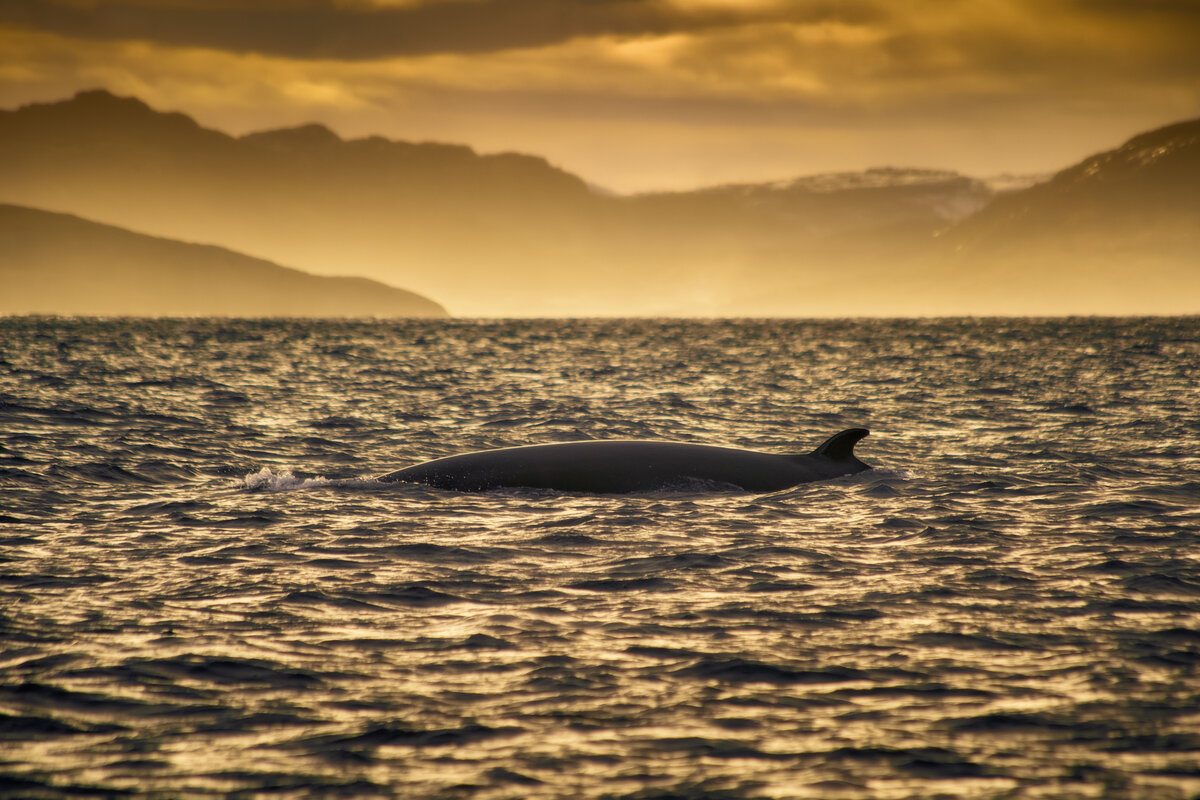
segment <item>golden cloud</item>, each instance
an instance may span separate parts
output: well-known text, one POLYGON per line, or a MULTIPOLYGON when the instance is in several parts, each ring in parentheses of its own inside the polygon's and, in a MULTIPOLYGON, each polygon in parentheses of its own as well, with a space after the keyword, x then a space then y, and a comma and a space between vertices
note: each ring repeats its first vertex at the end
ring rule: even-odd
POLYGON ((483 149, 516 149, 543 154, 600 182, 627 187, 757 177, 884 162, 1007 169, 1044 168, 1147 127, 1200 113, 1200 49, 1193 44, 1200 6, 1156 0, 1131 5, 1102 0, 916 0, 900 5, 880 0, 600 0, 563 2, 538 32, 527 28, 549 0, 361 0, 218 2, 194 0, 40 1, 8 0, 0 11, 14 21, 0 28, 0 75, 7 104, 54 99, 94 86, 140 97, 158 108, 183 110, 212 126, 236 132, 321 120, 345 134, 465 141, 483 149), (113 21, 113 10, 133 8, 143 14, 129 30, 113 21), (245 27, 250 19, 292 21, 273 34, 245 27), (1026 155, 1029 130, 1040 130, 1041 159, 1026 155), (411 24, 417 32, 393 41, 386 27, 411 24))

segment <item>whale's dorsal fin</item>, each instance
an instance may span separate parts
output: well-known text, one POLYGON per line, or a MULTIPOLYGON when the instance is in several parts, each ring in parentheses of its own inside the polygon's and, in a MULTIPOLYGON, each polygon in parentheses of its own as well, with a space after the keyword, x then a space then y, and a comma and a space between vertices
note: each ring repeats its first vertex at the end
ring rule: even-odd
POLYGON ((869 430, 862 428, 853 428, 834 435, 819 446, 810 454, 814 456, 822 456, 837 461, 846 460, 853 457, 853 450, 856 443, 869 434, 869 430))

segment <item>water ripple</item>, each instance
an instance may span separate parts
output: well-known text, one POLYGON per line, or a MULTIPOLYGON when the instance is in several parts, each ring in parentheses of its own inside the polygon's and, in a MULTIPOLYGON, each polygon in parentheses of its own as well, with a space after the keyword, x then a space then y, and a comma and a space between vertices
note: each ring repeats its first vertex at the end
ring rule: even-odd
POLYGON ((856 320, 276 321, 0 318, 0 673, 0 796, 156 797, 795 798, 1195 797, 1200 719, 1200 460, 1195 451, 1200 320, 856 320), (378 483, 373 477, 420 460, 476 449, 570 439, 651 437, 805 453, 834 429, 871 427, 858 452, 875 471, 760 496, 700 484, 625 498, 516 490, 474 495, 378 483))

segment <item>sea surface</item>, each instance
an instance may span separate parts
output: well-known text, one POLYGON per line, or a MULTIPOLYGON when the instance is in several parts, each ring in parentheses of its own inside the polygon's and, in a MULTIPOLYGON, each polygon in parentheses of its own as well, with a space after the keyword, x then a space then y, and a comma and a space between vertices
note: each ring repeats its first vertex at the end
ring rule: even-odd
POLYGON ((283 321, 0 318, 0 797, 273 798, 1195 798, 1200 784, 1200 319, 720 321, 283 321), (616 497, 521 490, 468 494, 374 481, 372 477, 432 457, 486 448, 581 439, 653 438, 802 453, 843 428, 870 428, 855 452, 874 470, 762 496, 710 485, 616 497))

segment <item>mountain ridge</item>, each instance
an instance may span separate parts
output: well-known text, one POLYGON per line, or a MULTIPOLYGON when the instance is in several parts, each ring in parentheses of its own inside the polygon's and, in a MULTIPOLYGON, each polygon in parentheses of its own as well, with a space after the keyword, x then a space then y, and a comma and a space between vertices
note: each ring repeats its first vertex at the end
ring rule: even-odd
MULTIPOLYGON (((234 136, 204 128, 183 114, 158 112, 139 100, 97 90, 64 101, 0 112, 0 200, 62 211, 175 239, 213 241, 236 250, 320 274, 361 274, 441 298, 472 316, 672 315, 1018 313, 1040 270, 1052 272, 1057 291, 1072 291, 1098 276, 1113 282, 1112 295, 1138 278, 1114 259, 1126 257, 1191 286, 1185 263, 1197 253, 1192 232, 1200 203, 1186 181, 1200 186, 1200 166, 1192 156, 1195 120, 1140 134, 1114 150, 1090 157, 1033 186, 998 192, 989 182, 945 170, 892 167, 674 192, 610 195, 537 156, 512 153, 481 155, 465 145, 393 141, 380 136, 346 139, 317 123, 234 136)), ((1110 297, 1094 307, 1107 313, 1119 310, 1110 297)))
POLYGON ((0 314, 52 314, 114 316, 342 316, 445 317, 449 315, 441 305, 417 294, 362 278, 317 276, 244 255, 219 246, 176 241, 106 225, 71 215, 0 203, 0 274, 5 290, 0 296, 0 314))

